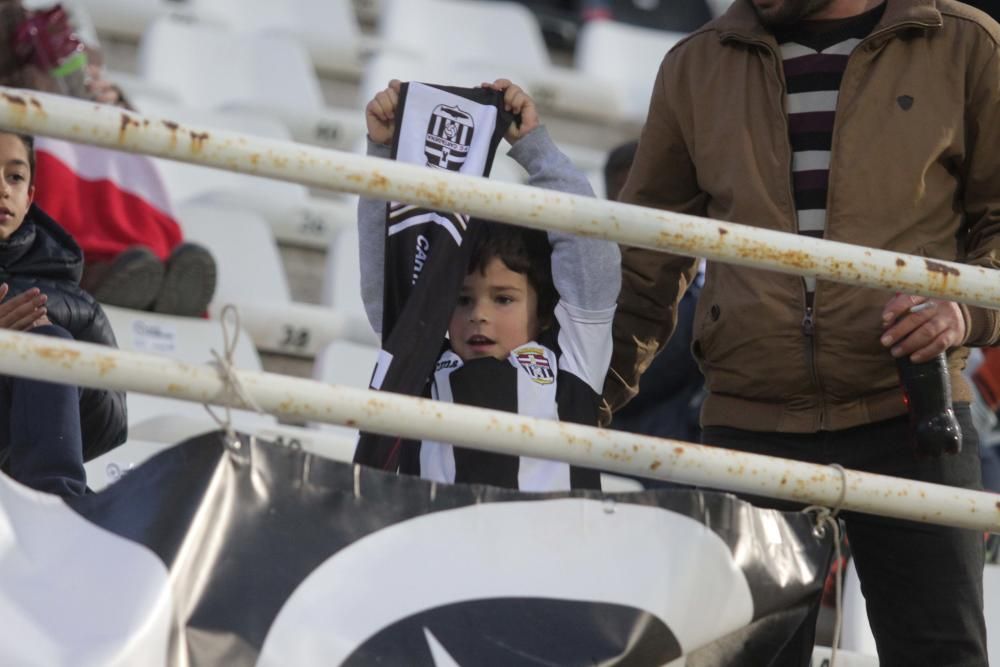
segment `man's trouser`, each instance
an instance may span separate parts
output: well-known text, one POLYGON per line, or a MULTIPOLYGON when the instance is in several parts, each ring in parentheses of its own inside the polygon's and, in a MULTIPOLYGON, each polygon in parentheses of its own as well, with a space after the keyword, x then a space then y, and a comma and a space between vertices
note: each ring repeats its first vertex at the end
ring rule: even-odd
MULTIPOLYGON (((891 519, 867 514, 841 512, 861 584, 882 667, 988 667, 982 589, 984 545, 982 532, 891 519)), ((907 416, 839 431, 823 431, 811 434, 761 433, 723 427, 705 427, 702 438, 704 443, 732 449, 822 464, 838 463, 850 469, 977 490, 982 489, 978 439, 968 403, 954 406, 963 432, 963 448, 959 455, 919 459, 912 454, 908 441, 907 416)), ((773 667, 809 666, 819 604, 773 667)), ((794 507, 778 501, 750 498, 756 504, 786 510, 794 507)))

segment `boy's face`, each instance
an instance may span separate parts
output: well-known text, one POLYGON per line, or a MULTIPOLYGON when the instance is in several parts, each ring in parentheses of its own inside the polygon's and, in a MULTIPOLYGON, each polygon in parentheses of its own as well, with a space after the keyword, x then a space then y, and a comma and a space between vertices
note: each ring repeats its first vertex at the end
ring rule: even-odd
POLYGON ((0 133, 0 241, 6 241, 21 226, 33 200, 34 188, 31 184, 31 176, 27 150, 20 138, 15 135, 0 133))
POLYGON ((539 333, 537 292, 529 283, 526 275, 512 271, 497 257, 487 263, 485 272, 474 271, 466 276, 448 330, 452 348, 461 359, 466 360, 482 357, 506 358, 512 350, 534 339, 539 333))

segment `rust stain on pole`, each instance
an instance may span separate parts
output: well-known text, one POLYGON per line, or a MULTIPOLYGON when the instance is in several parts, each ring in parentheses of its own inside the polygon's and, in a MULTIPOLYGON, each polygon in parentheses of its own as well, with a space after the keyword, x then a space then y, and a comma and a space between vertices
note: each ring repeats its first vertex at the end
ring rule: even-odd
POLYGON ((942 274, 946 280, 948 275, 960 276, 961 274, 958 269, 941 263, 930 260, 925 260, 927 270, 932 273, 942 274))
POLYGON ((194 132, 193 130, 189 130, 189 134, 191 139, 191 152, 194 154, 198 154, 204 149, 204 145, 210 138, 210 134, 207 132, 194 132))
POLYGON ((56 362, 62 362, 62 365, 68 368, 72 366, 80 357, 80 352, 56 347, 50 347, 45 346, 38 347, 35 351, 38 356, 47 361, 56 362))
POLYGON ((99 375, 103 377, 109 372, 117 368, 117 362, 115 358, 110 356, 100 356, 95 359, 99 375))
POLYGON ((128 114, 123 112, 121 115, 121 122, 118 137, 118 143, 120 144, 124 143, 127 132, 130 126, 140 127, 140 123, 128 114))
POLYGON ((27 109, 27 103, 25 99, 20 96, 7 93, 3 93, 3 98, 12 104, 25 108, 23 109, 27 109))

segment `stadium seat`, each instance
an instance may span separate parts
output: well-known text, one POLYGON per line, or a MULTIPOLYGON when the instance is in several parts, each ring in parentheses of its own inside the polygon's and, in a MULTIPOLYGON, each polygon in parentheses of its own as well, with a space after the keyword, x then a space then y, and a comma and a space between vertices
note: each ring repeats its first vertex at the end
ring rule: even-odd
POLYGON ((388 0, 377 28, 386 48, 408 52, 428 60, 454 63, 497 62, 503 66, 522 70, 552 66, 536 17, 526 7, 514 2, 469 2, 461 0, 388 0))
POLYGON ((327 251, 321 298, 322 303, 345 315, 366 318, 364 307, 360 292, 360 266, 357 226, 345 227, 332 241, 327 251))
POLYGON ((78 0, 79 5, 87 12, 98 31, 119 37, 138 38, 150 24, 162 17, 192 18, 191 3, 177 0, 78 0))
POLYGON ((290 38, 276 34, 261 35, 227 31, 223 28, 202 23, 192 24, 165 17, 152 23, 141 38, 138 53, 138 72, 154 85, 174 92, 181 104, 204 109, 251 110, 270 115, 282 121, 297 140, 348 150, 365 131, 363 115, 355 110, 326 108, 319 83, 307 54, 301 45, 290 38))
POLYGON ((146 441, 131 437, 127 442, 113 450, 85 464, 87 479, 87 486, 93 491, 98 492, 125 476, 144 461, 156 454, 170 447, 175 443, 165 441, 146 441))
MULTIPOLYGON (((105 306, 120 348, 124 350, 152 354, 191 364, 205 364, 213 361, 212 349, 222 353, 224 349, 223 333, 219 323, 200 319, 170 316, 105 306)), ((199 403, 129 392, 127 400, 130 440, 147 442, 174 443, 197 434, 216 429, 217 424, 199 403)), ((240 339, 233 358, 234 367, 245 370, 260 370, 260 360, 252 341, 244 334, 240 339)), ((239 429, 252 429, 262 425, 275 423, 275 418, 246 411, 233 411, 233 422, 239 429)))
MULTIPOLYGON (((177 217, 187 238, 208 247, 218 264, 218 286, 208 313, 215 319, 219 318, 225 305, 231 303, 239 309, 243 326, 258 349, 312 358, 330 340, 343 339, 366 342, 374 339, 357 295, 354 310, 347 309, 341 302, 334 304, 335 308, 292 302, 281 257, 267 223, 252 211, 213 204, 188 204, 178 208, 177 217)), ((350 278, 357 292, 358 277, 356 258, 350 278)), ((355 230, 352 226, 345 229, 348 234, 355 230)))
MULTIPOLYGON (((476 73, 477 83, 502 77, 510 78, 526 88, 540 104, 567 114, 602 120, 616 120, 616 110, 608 106, 605 93, 588 78, 571 69, 554 66, 547 52, 537 19, 525 6, 512 2, 465 2, 461 0, 388 0, 378 27, 382 43, 382 53, 392 51, 433 64, 442 74, 455 71, 476 73)), ((395 78, 418 78, 406 74, 395 78)), ((363 94, 372 92, 363 86, 363 94)))
POLYGON ((991 657, 991 664, 996 664, 1000 659, 1000 564, 990 564, 985 567, 984 574, 984 610, 987 630, 988 648, 988 653, 991 657))
POLYGON ((250 211, 208 204, 187 204, 177 209, 177 215, 186 239, 202 244, 212 252, 218 267, 218 282, 213 304, 220 305, 230 302, 252 301, 262 303, 285 304, 291 302, 290 292, 279 253, 269 226, 261 217, 250 211))
MULTIPOLYGON (((361 389, 368 387, 379 352, 378 344, 366 345, 344 341, 334 341, 328 345, 317 355, 313 372, 313 378, 321 382, 361 389)), ((356 439, 358 431, 347 427, 325 424, 314 424, 313 426, 322 432, 334 434, 347 438, 356 439)))
POLYGON ((841 647, 849 651, 865 655, 876 656, 877 652, 874 640, 868 620, 865 601, 861 589, 854 561, 852 558, 844 572, 843 585, 843 621, 841 643, 841 647))
MULTIPOLYGON (((836 662, 836 667, 879 667, 879 662, 877 657, 852 652, 841 649, 837 651, 836 662)), ((824 646, 816 646, 812 654, 811 667, 829 667, 832 655, 831 648, 824 646)))
MULTIPOLYGON (((115 481, 132 468, 159 451, 196 435, 217 429, 218 425, 200 403, 130 392, 127 397, 129 424, 129 440, 123 445, 87 463, 88 484, 95 492, 115 481)), ((166 357, 188 364, 203 365, 213 361, 212 350, 222 353, 224 346, 223 332, 219 322, 141 312, 105 306, 121 349, 166 357)), ((350 460, 355 446, 354 438, 339 434, 279 424, 274 417, 243 410, 234 410, 231 417, 237 430, 342 461, 350 460)), ((235 367, 241 370, 261 371, 260 359, 246 331, 238 340, 233 359, 235 367)), ((214 408, 221 418, 224 414, 223 408, 214 408)))
POLYGON ((370 40, 363 36, 351 0, 284 0, 278 3, 271 0, 197 0, 193 11, 200 20, 214 21, 229 29, 260 35, 276 34, 294 39, 305 47, 313 64, 317 69, 337 74, 356 76, 360 74, 362 54, 370 40))
MULTIPOLYGON (((190 203, 208 203, 255 211, 269 223, 277 240, 295 245, 325 249, 340 226, 354 224, 355 212, 347 198, 332 194, 328 197, 312 197, 305 185, 225 170, 203 167, 171 160, 157 160, 167 191, 175 207, 190 203)), ((142 113, 210 131, 216 128, 267 139, 291 141, 287 127, 274 119, 251 112, 221 112, 171 104, 140 95, 132 101, 142 113)))
POLYGON ((366 62, 359 86, 358 108, 363 108, 376 93, 385 88, 390 80, 417 81, 432 84, 474 87, 485 81, 491 81, 510 74, 502 63, 489 64, 450 62, 441 62, 405 52, 387 49, 374 55, 366 62))
POLYGON ((707 3, 714 17, 720 16, 728 10, 728 9, 734 0, 707 0, 707 3))
POLYGON ((575 58, 575 66, 578 71, 599 82, 599 86, 623 116, 632 122, 640 124, 644 122, 659 65, 669 49, 684 37, 685 33, 674 33, 643 28, 610 21, 591 21, 583 26, 578 37, 575 58))

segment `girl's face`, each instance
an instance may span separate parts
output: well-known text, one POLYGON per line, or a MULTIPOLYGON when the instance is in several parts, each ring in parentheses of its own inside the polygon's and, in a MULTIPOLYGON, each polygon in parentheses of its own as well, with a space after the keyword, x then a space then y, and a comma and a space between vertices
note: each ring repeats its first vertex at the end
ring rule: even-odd
POLYGON ((12 134, 0 133, 0 240, 5 241, 21 226, 33 200, 34 187, 31 183, 31 172, 27 148, 19 137, 12 134))
POLYGON ((525 275, 511 270, 497 257, 487 263, 485 271, 474 271, 466 276, 448 330, 452 348, 461 359, 466 360, 481 357, 507 358, 511 351, 535 339, 540 329, 538 318, 538 296, 525 275))

